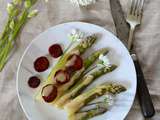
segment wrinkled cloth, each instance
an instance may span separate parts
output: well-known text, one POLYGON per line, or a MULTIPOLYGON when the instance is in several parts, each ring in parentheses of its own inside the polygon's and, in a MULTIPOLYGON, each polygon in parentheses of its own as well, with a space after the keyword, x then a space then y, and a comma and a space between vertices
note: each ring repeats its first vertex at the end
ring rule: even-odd
MULTIPOLYGON (((29 44, 36 36, 50 27, 61 23, 73 21, 80 21, 92 23, 101 26, 115 34, 115 28, 112 17, 110 11, 109 0, 99 0, 96 4, 89 6, 85 8, 81 8, 74 6, 70 4, 69 0, 50 0, 46 4, 43 0, 39 0, 34 7, 39 10, 39 14, 28 22, 23 29, 17 40, 16 44, 16 48, 12 56, 2 72, 0 74, 0 120, 27 120, 19 104, 19 103, 16 91, 16 73, 19 62, 22 55, 24 51, 29 44)), ((160 120, 160 59, 160 0, 146 0, 144 7, 144 13, 142 23, 140 27, 136 30, 134 44, 138 57, 143 69, 146 80, 156 111, 156 115, 151 119, 146 120, 160 120)), ((136 98, 131 110, 130 111, 125 120, 145 120, 142 116, 137 98, 136 98)), ((0 0, 0 30, 1 32, 7 17, 6 8, 7 2, 11 0, 0 0)), ((120 0, 125 13, 127 13, 127 0, 120 0)))

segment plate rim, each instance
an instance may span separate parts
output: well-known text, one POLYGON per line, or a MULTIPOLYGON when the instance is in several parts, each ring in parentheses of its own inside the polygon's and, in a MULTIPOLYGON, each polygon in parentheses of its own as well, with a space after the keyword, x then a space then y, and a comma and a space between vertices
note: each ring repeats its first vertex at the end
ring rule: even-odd
POLYGON ((134 92, 133 99, 128 111, 128 113, 127 111, 124 115, 124 118, 121 119, 124 120, 126 118, 130 111, 133 105, 135 99, 137 86, 137 76, 133 60, 130 55, 128 50, 121 40, 112 32, 105 28, 96 24, 94 24, 86 22, 76 21, 72 21, 74 22, 66 22, 58 24, 57 24, 46 29, 42 32, 40 33, 32 39, 32 40, 25 49, 20 59, 18 64, 18 68, 16 74, 16 90, 18 98, 18 100, 22 109, 24 113, 27 118, 27 119, 31 120, 31 119, 25 109, 22 102, 21 98, 19 94, 19 89, 18 78, 20 77, 18 77, 21 65, 21 64, 26 53, 29 49, 30 47, 37 38, 51 29, 60 25, 71 24, 77 24, 77 23, 82 24, 95 25, 93 26, 99 27, 103 29, 111 34, 124 46, 128 53, 131 59, 132 64, 134 67, 134 71, 133 71, 135 74, 136 79, 134 80, 136 80, 135 83, 135 88, 136 88, 134 92))

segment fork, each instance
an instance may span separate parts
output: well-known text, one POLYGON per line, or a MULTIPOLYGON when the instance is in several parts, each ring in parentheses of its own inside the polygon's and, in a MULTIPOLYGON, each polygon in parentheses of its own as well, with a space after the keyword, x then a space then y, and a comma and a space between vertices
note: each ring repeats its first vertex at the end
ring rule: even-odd
POLYGON ((131 6, 129 10, 128 11, 127 17, 126 20, 130 26, 130 30, 128 42, 128 49, 130 50, 132 46, 133 38, 134 31, 136 27, 137 26, 141 24, 142 15, 143 11, 143 8, 144 0, 131 0, 132 2, 131 1, 131 6))
POLYGON ((134 31, 136 27, 137 26, 141 24, 142 15, 143 11, 143 8, 144 0, 132 0, 131 5, 129 9, 128 14, 126 20, 129 23, 130 27, 130 31, 129 35, 128 44, 127 46, 129 51, 132 52, 131 55, 134 61, 135 66, 137 75, 137 92, 139 100, 139 101, 143 115, 147 118, 151 117, 155 114, 155 110, 150 96, 149 91, 146 84, 142 69, 136 56, 136 55, 132 49, 131 51, 132 46, 133 38, 134 31))

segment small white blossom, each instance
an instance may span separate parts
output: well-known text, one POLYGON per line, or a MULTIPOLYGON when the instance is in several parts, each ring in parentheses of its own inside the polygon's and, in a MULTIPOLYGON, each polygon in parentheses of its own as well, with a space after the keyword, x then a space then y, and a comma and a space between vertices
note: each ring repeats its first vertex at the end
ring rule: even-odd
POLYGON ((107 97, 103 100, 109 105, 107 106, 112 106, 114 103, 114 97, 112 95, 108 94, 104 97, 107 97))
POLYGON ((72 29, 71 34, 73 35, 77 33, 77 30, 76 29, 72 29))
POLYGON ((84 40, 85 33, 80 31, 81 30, 73 29, 69 35, 68 35, 70 40, 73 42, 78 41, 78 42, 82 40, 83 38, 84 40))
POLYGON ((102 53, 99 57, 99 60, 103 62, 98 65, 101 66, 103 66, 101 65, 108 66, 108 68, 111 64, 108 57, 103 55, 102 53))
POLYGON ((105 96, 105 97, 103 101, 98 104, 97 105, 97 109, 106 108, 104 109, 109 109, 109 107, 111 107, 114 103, 114 99, 112 95, 108 94, 106 95, 105 96))

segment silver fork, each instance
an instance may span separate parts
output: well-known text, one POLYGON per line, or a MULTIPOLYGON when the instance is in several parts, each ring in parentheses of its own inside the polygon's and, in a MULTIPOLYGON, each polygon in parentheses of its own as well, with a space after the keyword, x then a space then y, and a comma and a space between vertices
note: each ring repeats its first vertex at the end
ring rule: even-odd
POLYGON ((141 24, 142 15, 143 11, 143 8, 144 0, 131 0, 131 5, 129 11, 128 9, 128 14, 126 20, 129 24, 130 26, 130 30, 128 42, 128 49, 130 50, 132 46, 133 38, 134 31, 136 27, 137 26, 141 24))
POLYGON ((136 26, 139 25, 140 25, 142 17, 143 9, 144 0, 132 0, 131 4, 126 20, 130 25, 130 32, 128 42, 128 46, 127 44, 128 49, 131 53, 131 55, 133 59, 137 75, 137 92, 139 100, 139 103, 141 107, 142 112, 145 118, 147 118, 152 117, 155 113, 155 111, 151 97, 149 93, 149 91, 146 84, 144 75, 138 60, 136 55, 134 49, 131 50, 133 39, 133 34, 136 26))

